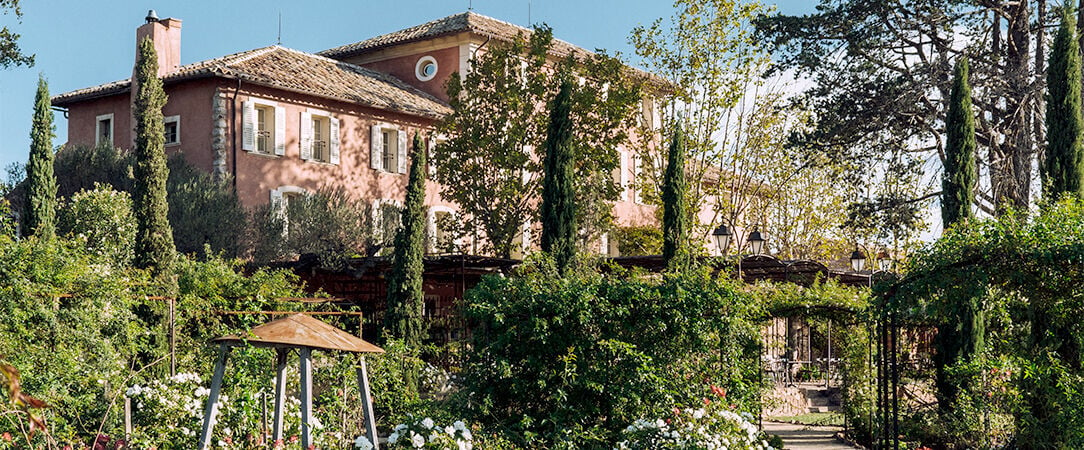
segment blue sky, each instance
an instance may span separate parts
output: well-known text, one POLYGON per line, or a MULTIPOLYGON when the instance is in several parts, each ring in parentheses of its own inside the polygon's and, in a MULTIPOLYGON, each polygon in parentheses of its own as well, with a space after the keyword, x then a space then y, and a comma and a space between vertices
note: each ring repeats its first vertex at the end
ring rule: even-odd
MULTIPOLYGON (((633 53, 627 41, 631 28, 673 14, 670 0, 397 0, 380 2, 373 0, 330 0, 318 2, 230 0, 214 2, 200 1, 139 2, 112 0, 22 0, 23 17, 20 23, 11 13, 0 17, 0 22, 23 36, 20 41, 23 50, 37 55, 35 67, 0 70, 0 169, 27 159, 33 98, 38 73, 44 74, 54 94, 129 77, 134 59, 135 32, 149 9, 155 9, 160 17, 174 17, 183 20, 181 55, 183 65, 276 43, 280 13, 282 18, 282 46, 314 52, 405 28, 466 10, 470 2, 476 12, 521 25, 544 22, 552 26, 556 37, 589 49, 600 48, 629 55, 633 53)), ((816 2, 812 0, 778 0, 778 11, 790 14, 808 13, 816 2)), ((56 114, 57 145, 66 141, 66 123, 61 114, 56 114)))

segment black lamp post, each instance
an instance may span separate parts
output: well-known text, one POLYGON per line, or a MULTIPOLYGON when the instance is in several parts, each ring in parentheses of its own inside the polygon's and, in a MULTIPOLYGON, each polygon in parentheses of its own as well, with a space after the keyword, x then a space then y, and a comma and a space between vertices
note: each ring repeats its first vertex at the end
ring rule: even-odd
POLYGON ((765 242, 766 241, 762 235, 758 230, 754 228, 754 231, 750 233, 748 239, 753 255, 757 255, 761 254, 762 249, 765 242))
POLYGON ((877 256, 878 270, 886 272, 892 270, 893 261, 891 257, 886 251, 882 250, 877 256))
POLYGON ((855 249, 852 253, 850 257, 850 261, 852 269, 856 272, 860 272, 864 269, 866 261, 866 257, 865 253, 860 250, 856 245, 855 249))
POLYGON ((732 233, 727 226, 721 225, 712 232, 712 233, 716 246, 719 250, 721 256, 726 256, 731 242, 732 233))

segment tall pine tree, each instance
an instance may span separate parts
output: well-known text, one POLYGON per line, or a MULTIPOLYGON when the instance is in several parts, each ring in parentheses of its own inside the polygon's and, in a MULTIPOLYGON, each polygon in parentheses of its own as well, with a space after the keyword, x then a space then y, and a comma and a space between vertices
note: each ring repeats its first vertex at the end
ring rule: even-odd
POLYGON ((565 274, 575 255, 576 245, 575 195, 572 138, 572 123, 570 118, 572 85, 566 76, 562 81, 559 90, 551 105, 550 122, 545 143, 544 177, 541 210, 542 227, 541 244, 542 250, 552 255, 561 274, 565 274))
POLYGON ((158 60, 152 41, 146 37, 140 43, 134 77, 135 100, 133 113, 136 125, 133 203, 137 222, 136 263, 139 267, 151 269, 156 275, 166 274, 171 269, 175 251, 171 227, 168 221, 168 209, 166 185, 168 174, 164 149, 164 126, 162 110, 167 101, 162 82, 158 77, 158 60))
POLYGON ((50 98, 47 83, 40 75, 35 99, 31 133, 31 146, 27 167, 26 214, 24 233, 28 236, 35 235, 43 239, 52 239, 55 235, 55 226, 57 183, 54 173, 54 155, 52 145, 54 134, 53 116, 50 106, 50 98))
POLYGON ((1075 20, 1068 8, 1063 8, 1061 22, 1051 50, 1047 75, 1047 102, 1046 119, 1048 143, 1041 171, 1045 198, 1052 199, 1066 193, 1080 196, 1084 195, 1084 123, 1081 110, 1081 57, 1075 33, 1075 20))
POLYGON ((954 224, 972 217, 972 207, 977 176, 976 169, 976 146, 975 127, 969 82, 969 65, 966 57, 960 57, 956 62, 953 88, 951 92, 946 120, 946 145, 941 199, 943 228, 948 229, 954 224))
POLYGON ((668 266, 685 258, 688 250, 686 193, 687 189, 685 178, 685 148, 684 133, 679 123, 675 128, 668 154, 668 161, 665 174, 662 196, 663 208, 663 258, 668 266))
POLYGON ((388 278, 386 327, 389 335, 401 339, 414 349, 421 344, 425 336, 425 330, 422 316, 424 304, 423 282, 426 216, 424 203, 426 179, 426 154, 419 134, 415 134, 411 156, 411 165, 406 196, 406 203, 401 215, 401 227, 395 238, 392 270, 388 278))

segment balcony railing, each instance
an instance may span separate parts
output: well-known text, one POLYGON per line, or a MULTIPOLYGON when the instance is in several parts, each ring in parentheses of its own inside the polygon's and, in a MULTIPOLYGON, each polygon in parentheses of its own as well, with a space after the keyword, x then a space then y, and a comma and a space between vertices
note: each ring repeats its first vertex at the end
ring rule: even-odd
POLYGON ((269 154, 274 152, 271 146, 272 143, 271 131, 267 130, 257 130, 256 133, 256 150, 261 153, 269 154))

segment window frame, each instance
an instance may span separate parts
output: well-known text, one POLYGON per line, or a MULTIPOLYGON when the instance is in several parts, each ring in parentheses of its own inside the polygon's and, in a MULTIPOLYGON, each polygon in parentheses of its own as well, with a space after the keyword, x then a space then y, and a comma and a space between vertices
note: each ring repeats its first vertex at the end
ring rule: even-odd
POLYGON ((95 146, 106 144, 113 146, 115 142, 115 122, 113 113, 107 113, 109 114, 98 115, 96 116, 95 125, 95 146), (102 122, 108 121, 109 127, 109 138, 107 143, 102 143, 102 122))
POLYGON ((173 115, 171 116, 164 117, 163 123, 164 127, 164 146, 175 146, 181 144, 181 132, 180 115, 173 115), (169 138, 168 127, 171 123, 175 125, 174 140, 170 142, 169 138))

